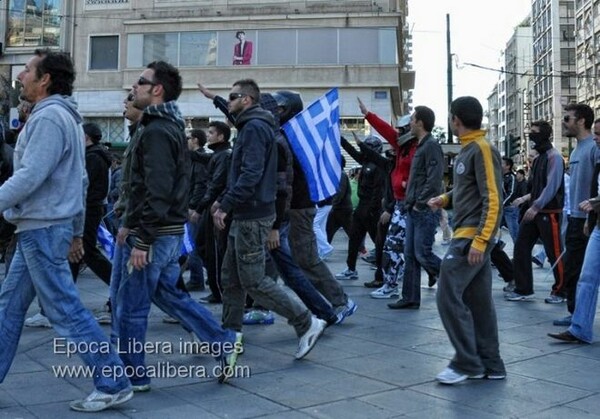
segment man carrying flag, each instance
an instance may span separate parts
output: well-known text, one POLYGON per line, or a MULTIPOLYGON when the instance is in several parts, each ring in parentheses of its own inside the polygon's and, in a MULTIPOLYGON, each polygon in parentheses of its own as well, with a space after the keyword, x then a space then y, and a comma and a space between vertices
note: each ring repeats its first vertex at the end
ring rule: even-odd
POLYGON ((311 351, 326 327, 326 322, 311 315, 309 310, 301 303, 290 297, 283 287, 265 275, 265 253, 267 238, 275 220, 275 203, 277 176, 277 150, 274 133, 275 125, 272 115, 259 106, 260 90, 255 80, 245 79, 235 82, 229 95, 228 108, 235 117, 238 136, 232 152, 227 189, 211 208, 215 226, 221 230, 225 229, 227 216, 232 218, 222 270, 223 312, 223 326, 240 332, 242 325, 246 292, 261 306, 286 318, 294 328, 299 339, 299 344, 295 355, 296 359, 302 359, 311 351))
POLYGON ((288 140, 294 158, 293 167, 294 174, 290 207, 290 223, 289 242, 294 259, 317 289, 333 306, 340 322, 355 312, 358 306, 344 292, 343 288, 335 279, 325 262, 319 257, 313 223, 316 213, 315 203, 331 196, 336 192, 341 175, 341 161, 339 119, 339 103, 336 89, 333 89, 303 111, 303 103, 299 94, 291 91, 278 91, 272 95, 277 102, 282 128, 288 140))

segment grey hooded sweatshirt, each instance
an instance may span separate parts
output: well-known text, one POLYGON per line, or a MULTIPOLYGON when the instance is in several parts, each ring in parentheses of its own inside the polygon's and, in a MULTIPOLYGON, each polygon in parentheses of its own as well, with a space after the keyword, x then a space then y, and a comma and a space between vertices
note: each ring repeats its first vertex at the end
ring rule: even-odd
POLYGON ((14 152, 14 174, 0 188, 0 209, 7 220, 17 226, 17 232, 44 228, 58 224, 73 223, 75 236, 82 236, 84 221, 84 208, 87 179, 85 168, 85 144, 81 118, 76 103, 70 96, 52 95, 36 103, 28 120, 19 135, 14 152))

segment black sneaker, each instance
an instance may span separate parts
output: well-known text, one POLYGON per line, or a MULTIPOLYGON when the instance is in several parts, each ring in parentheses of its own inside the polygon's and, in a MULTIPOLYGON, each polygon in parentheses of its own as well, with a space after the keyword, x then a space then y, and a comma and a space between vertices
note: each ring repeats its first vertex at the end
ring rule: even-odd
POLYGON ((375 280, 372 281, 363 283, 366 288, 380 288, 384 285, 383 281, 375 280))
POLYGON ((200 303, 207 304, 221 304, 222 302, 221 298, 217 298, 212 294, 207 295, 209 296, 201 297, 199 300, 200 303))
POLYGON ((438 280, 438 276, 433 274, 429 274, 428 283, 428 287, 431 288, 436 284, 438 280))

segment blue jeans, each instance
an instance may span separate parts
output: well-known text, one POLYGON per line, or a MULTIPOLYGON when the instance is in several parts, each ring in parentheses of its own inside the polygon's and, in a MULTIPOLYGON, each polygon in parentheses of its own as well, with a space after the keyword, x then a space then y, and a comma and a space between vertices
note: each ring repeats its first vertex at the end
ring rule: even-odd
MULTIPOLYGON (((211 312, 195 301, 186 293, 176 287, 180 269, 178 264, 182 243, 182 235, 158 236, 151 248, 151 261, 144 269, 128 272, 127 263, 131 256, 133 237, 129 237, 123 248, 121 278, 113 310, 115 332, 119 337, 121 352, 131 344, 144 344, 150 308, 153 303, 170 316, 179 320, 184 328, 192 331, 202 342, 211 343, 235 342, 235 332, 224 329, 216 322, 211 312)), ((150 378, 142 371, 145 365, 145 351, 133 351, 129 353, 120 353, 125 365, 133 367, 137 373, 130 378, 133 385, 149 384, 150 378)))
POLYGON ((335 317, 335 312, 331 306, 317 290, 293 259, 288 241, 289 229, 289 221, 285 221, 280 225, 279 232, 279 236, 280 244, 279 248, 272 250, 270 253, 285 284, 294 291, 312 313, 322 319, 327 321, 335 317))
POLYGON ((593 325, 596 312, 599 284, 600 286, 600 259, 598 256, 600 252, 600 230, 597 226, 593 231, 589 239, 585 253, 584 260, 576 290, 575 309, 572 316, 571 325, 568 330, 576 337, 591 344, 593 336, 593 325))
POLYGON ((328 216, 332 209, 332 205, 328 205, 317 208, 313 226, 317 242, 319 256, 322 258, 330 254, 334 249, 332 245, 329 242, 327 238, 326 228, 328 216))
POLYGON ((91 348, 78 352, 83 361, 87 366, 95 369, 94 382, 96 389, 105 393, 114 394, 130 386, 129 380, 125 377, 116 378, 110 374, 102 374, 103 369, 113 371, 117 369, 122 370, 123 364, 115 350, 92 315, 82 304, 72 277, 67 257, 73 235, 72 224, 66 223, 45 228, 21 232, 17 236, 17 249, 0 293, 0 383, 4 380, 15 355, 26 313, 33 299, 37 295, 46 315, 58 334, 80 348, 91 348), (107 350, 91 350, 93 344, 97 348, 107 348, 107 350))
POLYGON ((402 291, 402 300, 415 303, 420 303, 421 271, 422 266, 428 274, 439 275, 441 261, 439 257, 433 253, 432 246, 434 242, 436 229, 439 223, 439 211, 433 212, 429 209, 418 211, 412 209, 408 211, 406 219, 406 231, 404 252, 405 258, 405 266, 402 291))
MULTIPOLYGON (((117 294, 120 286, 123 270, 126 269, 126 260, 124 263, 123 252, 123 245, 116 244, 116 236, 115 239, 115 244, 112 262, 112 269, 111 278, 109 286, 109 299, 111 302, 111 312, 112 324, 116 324, 115 313, 116 311, 114 307, 117 300, 117 294)), ((114 327, 111 327, 111 342, 116 345, 118 342, 118 336, 114 327)))
POLYGON ((503 216, 512 239, 513 243, 515 243, 518 235, 519 227, 519 216, 520 208, 511 206, 507 206, 503 208, 503 216))

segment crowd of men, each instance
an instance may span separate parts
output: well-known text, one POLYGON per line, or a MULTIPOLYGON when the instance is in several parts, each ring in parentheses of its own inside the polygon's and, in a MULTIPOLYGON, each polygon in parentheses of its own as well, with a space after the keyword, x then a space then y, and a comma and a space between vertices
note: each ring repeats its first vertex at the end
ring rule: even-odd
POLYGON ((304 170, 281 127, 305 108, 299 93, 288 91, 264 93, 253 79, 236 80, 225 99, 199 84, 199 91, 224 113, 223 121, 212 121, 206 130, 188 130, 177 103, 183 83, 177 68, 160 60, 146 66, 124 99, 123 115, 130 123, 128 145, 118 166, 101 146, 102 132, 96 124, 84 122, 72 97, 75 74, 71 58, 61 53, 38 49, 18 77, 22 85, 21 99, 33 105, 20 131, 12 159, 12 173, 0 186, 0 211, 16 229, 8 271, 0 293, 0 382, 12 364, 23 325, 53 327, 60 336, 78 344, 106 347, 101 353, 79 352, 84 363, 99 372, 131 367, 129 376, 99 373, 94 376, 94 390, 84 399, 70 403, 72 410, 96 412, 127 402, 137 392, 151 391, 151 377, 145 372, 145 351, 115 350, 144 344, 152 302, 166 314, 165 320, 179 325, 197 341, 208 344, 220 366, 219 383, 229 380, 243 348, 242 325, 273 323, 273 312, 286 319, 299 339, 295 359, 306 358, 328 326, 342 323, 358 309, 344 291, 343 281, 359 279, 355 266, 367 232, 375 244, 375 279, 364 283, 375 299, 399 298, 387 306, 395 310, 420 309, 421 267, 427 274, 429 287, 437 286, 437 308, 456 355, 435 379, 446 385, 470 379, 504 380, 507 373, 499 351, 497 320, 492 295, 492 261, 507 283, 507 301, 528 301, 534 298, 531 259, 534 244, 541 239, 556 279, 547 303, 567 302, 568 316, 555 322, 569 329, 549 336, 568 342, 591 342, 599 286, 597 254, 600 238, 599 164, 600 124, 587 105, 567 105, 563 126, 578 142, 569 160, 571 181, 565 190, 565 162, 551 143, 552 131, 547 121, 534 121, 529 138, 537 153, 527 181, 513 174, 513 161, 501 157, 482 131, 483 108, 476 98, 466 96, 451 102, 449 123, 462 149, 452 162, 452 188, 447 190, 443 179, 449 165, 433 132, 435 113, 427 106, 418 106, 394 128, 358 102, 360 111, 391 148, 384 155, 381 137, 354 138, 358 149, 342 137, 342 146, 362 167, 358 182, 358 205, 352 210, 348 179, 342 175, 338 195, 324 202, 312 202, 304 170), (82 261, 109 286, 106 308, 95 317, 81 303, 75 283, 82 261), (348 234, 347 269, 334 276, 324 260, 336 230, 343 226, 348 234), (437 227, 451 205, 453 234, 443 259, 432 251, 437 227), (98 226, 110 218, 116 244, 111 262, 97 249, 98 226), (504 221, 516 246, 513 261, 505 254, 498 234, 504 221), (41 311, 33 319, 24 318, 36 295, 41 311), (182 258, 184 235, 194 238, 194 250, 182 258), (198 302, 188 292, 202 289, 207 283, 211 293, 198 302), (223 304, 219 322, 204 304, 223 304), (564 238, 560 238, 565 196, 569 197, 564 238), (110 338, 98 326, 101 321, 112 324, 110 338), (184 284, 182 270, 190 269, 190 281, 184 284), (107 219, 107 197, 111 197, 111 217, 107 219), (298 298, 277 281, 278 276, 298 298), (323 229, 320 242, 314 229, 323 229), (232 127, 237 132, 231 145, 232 127))

